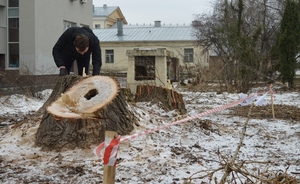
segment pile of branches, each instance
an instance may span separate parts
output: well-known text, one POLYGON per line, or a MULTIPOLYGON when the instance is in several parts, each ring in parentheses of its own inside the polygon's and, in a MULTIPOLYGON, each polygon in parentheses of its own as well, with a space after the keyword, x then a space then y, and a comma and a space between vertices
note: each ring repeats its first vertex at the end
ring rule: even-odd
POLYGON ((296 184, 300 182, 295 177, 291 176, 287 173, 289 166, 284 170, 286 171, 281 171, 275 172, 267 168, 267 166, 265 170, 257 169, 263 167, 253 168, 251 172, 247 169, 249 164, 254 165, 271 164, 271 162, 246 161, 235 161, 241 148, 245 137, 248 124, 250 117, 254 105, 252 104, 248 109, 247 118, 242 131, 240 140, 238 145, 234 153, 230 159, 227 158, 218 151, 219 161, 220 167, 216 169, 210 170, 204 170, 194 173, 188 178, 185 179, 184 184, 192 184, 194 179, 195 180, 207 179, 211 182, 208 183, 222 184, 229 183, 257 184, 296 184), (224 173, 223 174, 222 178, 218 181, 216 174, 220 172, 224 173))

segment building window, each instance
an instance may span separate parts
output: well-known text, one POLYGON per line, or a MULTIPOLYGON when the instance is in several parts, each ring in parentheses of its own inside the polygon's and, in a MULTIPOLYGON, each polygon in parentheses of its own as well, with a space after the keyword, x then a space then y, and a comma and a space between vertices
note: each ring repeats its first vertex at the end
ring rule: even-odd
POLYGON ((95 29, 100 29, 101 27, 101 25, 99 24, 95 24, 95 29))
POLYGON ((67 30, 68 28, 77 26, 77 24, 73 22, 67 21, 62 22, 64 23, 64 30, 67 30))
POLYGON ((135 80, 155 80, 155 56, 136 56, 135 59, 135 80))
POLYGON ((11 68, 18 68, 19 66, 19 0, 9 0, 8 3, 9 6, 8 11, 8 67, 11 68))
POLYGON ((9 67, 12 68, 18 68, 19 66, 19 43, 10 43, 9 46, 9 67))
POLYGON ((19 0, 9 0, 8 3, 9 3, 9 7, 19 7, 19 0))
POLYGON ((193 58, 194 52, 193 48, 186 48, 188 49, 184 49, 184 61, 187 62, 192 62, 195 60, 193 58))
POLYGON ((17 7, 9 7, 8 12, 8 16, 11 17, 19 17, 19 8, 17 7))
POLYGON ((5 54, 0 54, 0 69, 5 69, 5 54))
POLYGON ((114 50, 105 50, 105 59, 106 57, 105 62, 108 63, 114 63, 114 50))
POLYGON ((8 28, 9 26, 9 42, 19 42, 19 18, 9 18, 8 22, 9 20, 8 28))

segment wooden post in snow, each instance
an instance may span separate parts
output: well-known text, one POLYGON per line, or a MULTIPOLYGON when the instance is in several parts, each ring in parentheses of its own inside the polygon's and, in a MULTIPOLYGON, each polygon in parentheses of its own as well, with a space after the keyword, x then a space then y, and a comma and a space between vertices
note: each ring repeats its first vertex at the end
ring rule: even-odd
POLYGON ((272 110, 273 120, 275 120, 275 116, 274 107, 273 97, 272 84, 270 86, 271 100, 272 110))
MULTIPOLYGON (((114 166, 110 166, 106 164, 107 165, 104 165, 103 179, 103 183, 106 184, 113 184, 115 183, 115 179, 116 167, 114 166)), ((117 138, 118 134, 117 132, 111 131, 105 131, 105 140, 109 139, 113 139, 117 138)))

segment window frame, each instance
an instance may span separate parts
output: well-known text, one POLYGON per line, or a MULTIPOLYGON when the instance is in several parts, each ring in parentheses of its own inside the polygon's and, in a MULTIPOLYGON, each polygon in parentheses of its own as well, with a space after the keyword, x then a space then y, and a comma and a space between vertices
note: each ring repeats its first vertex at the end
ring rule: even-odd
POLYGON ((9 69, 19 69, 20 64, 19 57, 20 53, 19 46, 20 48, 19 41, 19 0, 10 0, 8 1, 7 18, 6 22, 7 26, 7 37, 8 35, 7 42, 7 55, 6 68, 9 69))
POLYGON ((64 31, 71 27, 76 27, 77 25, 77 23, 65 20, 63 20, 64 31))
POLYGON ((184 48, 184 62, 190 62, 188 63, 194 62, 194 49, 192 48, 184 48))
POLYGON ((155 64, 155 56, 135 56, 134 71, 135 69, 134 77, 136 81, 149 80, 154 80, 156 79, 155 64))
POLYGON ((101 24, 95 24, 95 29, 101 29, 101 24))
POLYGON ((105 63, 114 63, 114 50, 112 49, 106 49, 105 52, 105 63))

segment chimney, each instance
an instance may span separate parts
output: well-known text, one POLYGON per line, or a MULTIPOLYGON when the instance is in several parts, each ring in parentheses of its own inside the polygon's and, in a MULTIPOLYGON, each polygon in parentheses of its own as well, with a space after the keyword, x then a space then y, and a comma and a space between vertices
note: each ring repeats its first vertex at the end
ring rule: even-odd
POLYGON ((117 22, 117 27, 118 33, 117 31, 117 36, 123 36, 123 23, 122 19, 118 19, 117 22))
POLYGON ((154 21, 154 27, 161 27, 161 21, 154 21))
POLYGON ((194 20, 193 22, 192 20, 192 25, 193 27, 197 27, 201 25, 200 21, 196 20, 194 20))
POLYGON ((107 9, 107 4, 104 4, 103 7, 105 9, 107 9))

